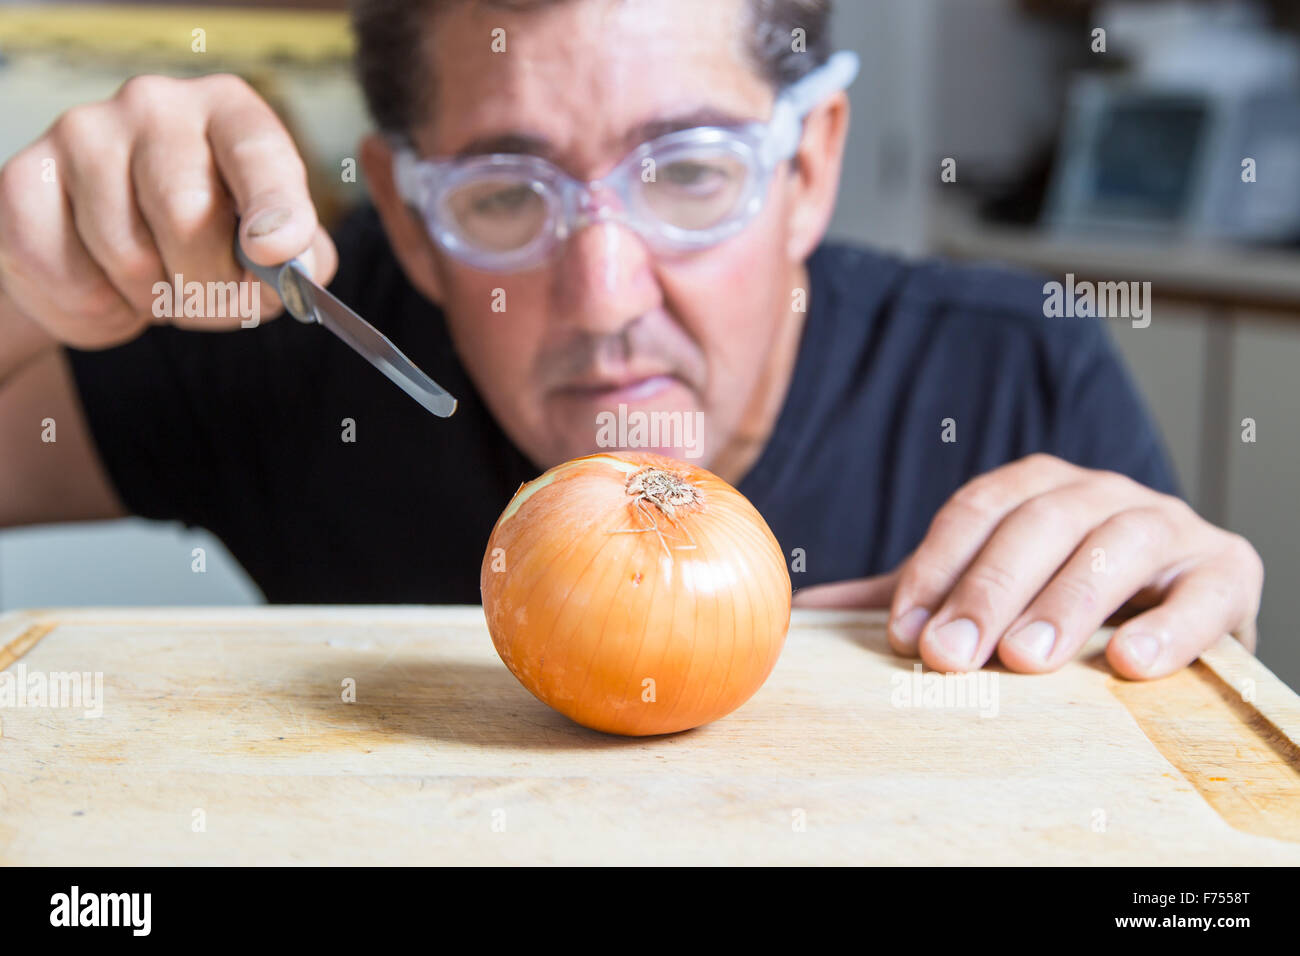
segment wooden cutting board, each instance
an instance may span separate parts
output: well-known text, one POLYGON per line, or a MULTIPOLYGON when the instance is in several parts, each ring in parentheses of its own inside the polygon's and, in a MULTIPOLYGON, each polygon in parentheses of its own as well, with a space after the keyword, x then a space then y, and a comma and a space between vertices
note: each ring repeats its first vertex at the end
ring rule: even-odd
POLYGON ((671 737, 624 739, 587 731, 546 708, 519 685, 497 658, 478 607, 273 607, 241 609, 93 609, 14 612, 0 617, 0 676, 14 696, 22 674, 26 706, 0 706, 0 861, 7 864, 488 863, 1299 864, 1300 851, 1300 699, 1228 637, 1191 668, 1161 682, 1135 684, 1114 679, 1099 656, 1100 634, 1078 660, 1053 676, 1020 676, 992 668, 960 683, 921 673, 889 651, 878 612, 796 611, 785 651, 768 683, 738 712, 708 727, 671 737), (95 707, 40 706, 36 686, 58 689, 57 673, 102 674, 102 717, 86 716, 95 707), (344 702, 347 681, 355 681, 355 702, 344 702))

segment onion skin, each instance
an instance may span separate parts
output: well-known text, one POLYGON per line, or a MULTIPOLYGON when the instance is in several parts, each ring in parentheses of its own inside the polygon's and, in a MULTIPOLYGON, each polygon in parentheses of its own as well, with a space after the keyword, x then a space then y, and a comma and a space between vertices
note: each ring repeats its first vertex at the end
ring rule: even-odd
POLYGON ((618 451, 567 461, 520 488, 492 531, 481 570, 481 594, 490 635, 503 662, 524 686, 545 703, 585 727, 628 736, 666 734, 697 727, 725 716, 749 699, 768 677, 782 649, 790 620, 791 584, 782 549, 755 507, 729 484, 704 469, 654 454, 618 451), (666 472, 686 483, 666 501, 669 514, 644 494, 644 483, 666 472), (681 504, 683 494, 700 499, 681 504))

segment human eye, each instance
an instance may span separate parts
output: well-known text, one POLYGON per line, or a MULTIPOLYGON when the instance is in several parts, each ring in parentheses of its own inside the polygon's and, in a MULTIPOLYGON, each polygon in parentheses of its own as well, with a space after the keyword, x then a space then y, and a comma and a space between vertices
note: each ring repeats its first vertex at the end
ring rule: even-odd
POLYGON ((471 204, 472 211, 477 215, 490 216, 507 216, 517 214, 526 210, 537 197, 531 187, 525 183, 510 185, 504 185, 481 191, 473 200, 471 204))
POLYGON ((720 163, 698 160, 682 159, 665 164, 661 169, 660 174, 664 183, 689 195, 706 196, 726 187, 731 179, 731 171, 720 163))

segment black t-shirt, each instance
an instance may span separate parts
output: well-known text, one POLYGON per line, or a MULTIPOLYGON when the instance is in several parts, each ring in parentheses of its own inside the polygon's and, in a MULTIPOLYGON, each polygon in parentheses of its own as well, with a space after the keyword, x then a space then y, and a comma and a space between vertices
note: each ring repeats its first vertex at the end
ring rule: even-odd
MULTIPOLYGON (((327 331, 283 317, 251 329, 206 334, 157 325, 126 345, 98 352, 68 351, 90 429, 111 480, 131 513, 208 528, 225 543, 271 602, 478 603, 480 565, 491 527, 518 486, 539 472, 496 425, 454 353, 441 312, 413 289, 397 264, 373 209, 353 214, 338 235, 341 268, 330 289, 388 336, 461 403, 451 419, 434 418, 327 331), (355 442, 342 441, 346 418, 354 423, 355 442)), ((936 261, 910 262, 867 250, 826 244, 810 258, 809 310, 789 391, 770 440, 738 487, 762 513, 788 556, 801 549, 803 570, 791 575, 795 587, 889 571, 918 544, 936 510, 965 480, 1039 450, 1085 466, 1122 472, 1158 490, 1174 491, 1174 482, 1156 430, 1098 319, 1044 318, 1042 281, 1015 272, 936 261)))

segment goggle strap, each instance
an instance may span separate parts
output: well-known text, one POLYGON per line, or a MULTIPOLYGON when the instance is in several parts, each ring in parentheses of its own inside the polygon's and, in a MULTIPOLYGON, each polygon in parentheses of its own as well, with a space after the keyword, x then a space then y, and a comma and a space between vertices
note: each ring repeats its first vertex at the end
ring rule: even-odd
POLYGON ((799 80, 791 84, 782 91, 781 98, 790 103, 797 115, 801 118, 833 94, 846 89, 853 82, 859 70, 860 62, 856 53, 846 50, 833 53, 823 65, 813 70, 799 80))
POLYGON ((790 158, 797 149, 802 129, 802 120, 813 109, 832 95, 847 88, 855 79, 861 64, 856 53, 847 50, 833 53, 825 63, 785 88, 777 98, 769 126, 770 132, 765 158, 770 165, 790 158))
POLYGON ((395 145, 393 167, 395 186, 400 197, 406 202, 419 208, 423 207, 424 194, 419 173, 419 159, 410 147, 403 145, 395 145))

